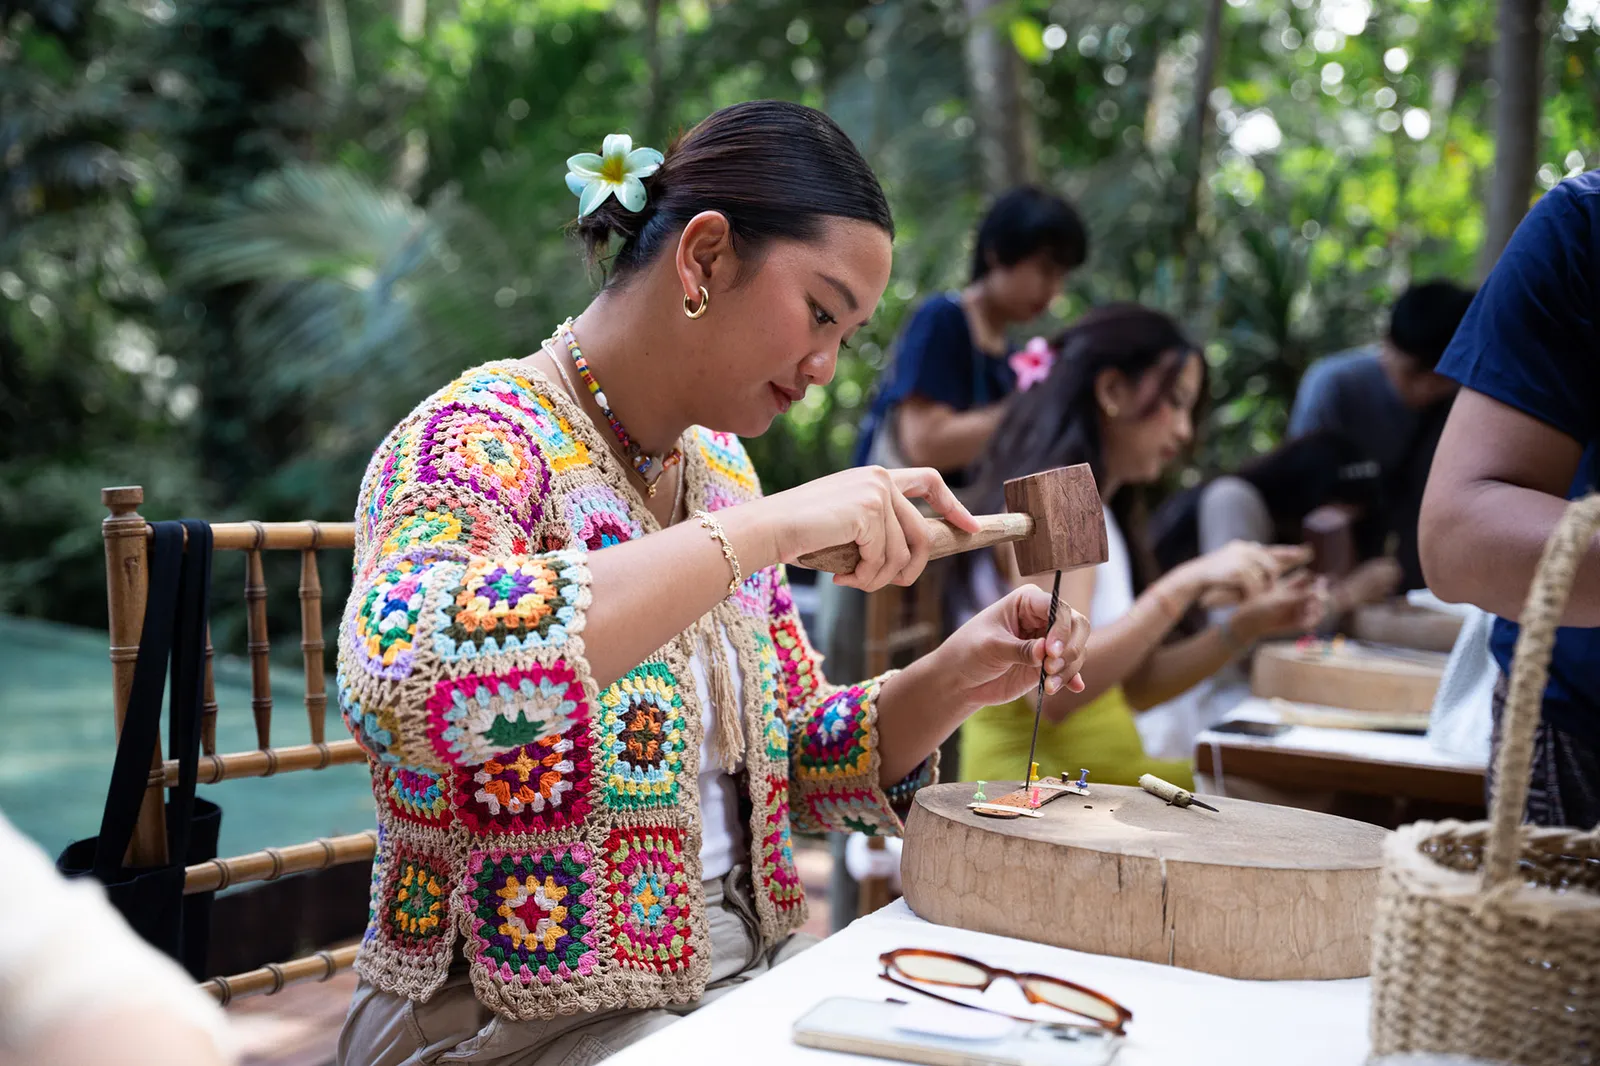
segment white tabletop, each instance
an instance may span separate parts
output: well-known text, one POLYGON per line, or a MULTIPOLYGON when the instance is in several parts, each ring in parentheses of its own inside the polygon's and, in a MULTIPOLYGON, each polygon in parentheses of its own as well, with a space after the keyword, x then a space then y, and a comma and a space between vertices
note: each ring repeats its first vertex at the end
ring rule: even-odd
MULTIPOLYGON (((754 1064, 761 1066, 812 1066, 881 1060, 799 1047, 790 1038, 792 1024, 825 997, 838 996, 914 999, 922 998, 879 980, 878 954, 895 948, 919 947, 949 950, 1004 968, 1053 974, 1096 989, 1125 1005, 1135 1015, 1114 1066, 1284 1066, 1359 1066, 1368 1052, 1369 982, 1365 979, 1318 982, 1253 982, 1233 980, 1156 964, 1106 957, 925 923, 900 900, 864 918, 780 967, 610 1059, 615 1066, 754 1064)), ((1015 1010, 1022 999, 1008 983, 983 993, 1007 1009, 1015 1010)))
MULTIPOLYGON (((1333 756, 1410 766, 1483 773, 1485 763, 1441 752, 1432 747, 1425 736, 1364 730, 1293 725, 1276 737, 1262 737, 1205 730, 1197 738, 1196 745, 1220 745, 1333 756)), ((1252 697, 1245 700, 1227 715, 1226 720, 1247 720, 1276 723, 1281 719, 1271 700, 1252 697)))

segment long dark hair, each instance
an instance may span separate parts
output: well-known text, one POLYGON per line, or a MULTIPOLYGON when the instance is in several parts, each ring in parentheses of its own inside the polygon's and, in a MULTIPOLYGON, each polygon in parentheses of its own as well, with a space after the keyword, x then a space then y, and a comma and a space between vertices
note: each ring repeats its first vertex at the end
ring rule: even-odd
MULTIPOLYGON (((1051 342, 1059 357, 1046 379, 1015 398, 977 469, 977 506, 986 512, 1004 509, 1003 481, 1064 465, 1088 463, 1098 482, 1106 477, 1099 406, 1095 394, 1095 380, 1105 370, 1116 370, 1135 383, 1154 373, 1157 385, 1135 417, 1146 417, 1167 401, 1189 357, 1200 353, 1170 316, 1138 304, 1118 303, 1092 310, 1051 342)), ((1143 486, 1126 485, 1107 502, 1128 543, 1137 591, 1153 580, 1154 570, 1143 535, 1143 486)), ((1207 393, 1202 359, 1201 403, 1207 393)))
POLYGON ((617 284, 658 257, 670 238, 702 211, 717 211, 729 220, 736 252, 745 257, 758 257, 763 245, 774 239, 817 240, 828 217, 853 219, 876 225, 892 238, 895 230, 888 203, 878 180, 851 140, 829 116, 815 109, 784 101, 766 100, 736 104, 716 111, 672 142, 658 171, 643 180, 648 200, 639 213, 626 210, 614 196, 574 226, 594 262, 602 259, 618 236, 622 242, 610 260, 609 281, 617 284))

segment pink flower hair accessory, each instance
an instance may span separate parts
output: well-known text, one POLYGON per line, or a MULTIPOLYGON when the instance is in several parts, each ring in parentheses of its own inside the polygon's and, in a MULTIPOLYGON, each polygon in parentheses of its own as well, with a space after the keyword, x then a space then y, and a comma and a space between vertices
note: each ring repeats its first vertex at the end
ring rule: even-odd
POLYGON ((1022 350, 1009 356, 1008 363, 1016 376, 1018 391, 1025 391, 1047 378, 1057 358, 1058 354, 1045 337, 1037 336, 1030 340, 1022 350))

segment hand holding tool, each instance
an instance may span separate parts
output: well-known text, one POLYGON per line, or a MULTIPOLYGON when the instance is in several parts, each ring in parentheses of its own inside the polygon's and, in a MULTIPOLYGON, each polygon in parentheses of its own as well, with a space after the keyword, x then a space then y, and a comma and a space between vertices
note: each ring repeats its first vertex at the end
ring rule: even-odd
MULTIPOLYGON (((1087 464, 1077 464, 1006 481, 1004 489, 1007 513, 977 516, 979 531, 970 534, 941 519, 926 518, 930 540, 930 560, 1003 543, 1014 543, 1019 571, 1024 576, 1096 565, 1107 560, 1108 550, 1103 507, 1092 472, 1087 464)), ((796 564, 826 573, 851 574, 861 559, 858 546, 852 542, 801 555, 796 564)))

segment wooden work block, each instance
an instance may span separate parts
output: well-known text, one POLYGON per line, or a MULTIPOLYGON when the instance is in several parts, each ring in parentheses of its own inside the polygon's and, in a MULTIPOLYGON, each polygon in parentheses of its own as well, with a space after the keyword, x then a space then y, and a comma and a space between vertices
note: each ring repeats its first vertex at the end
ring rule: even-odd
POLYGON ((1447 653, 1452 650, 1463 623, 1459 616, 1425 607, 1415 607, 1401 599, 1359 607, 1353 612, 1350 635, 1365 641, 1434 652, 1447 653))
POLYGON ((1218 812, 1170 806, 1140 788, 1091 784, 1088 797, 1067 797, 1044 808, 1039 818, 987 819, 967 809, 972 785, 954 783, 927 787, 916 794, 906 827, 901 869, 904 898, 915 913, 932 922, 1118 957, 1157 962, 1242 979, 1327 979, 1365 976, 1369 970, 1370 939, 1385 830, 1367 824, 1299 809, 1207 796, 1218 812))
POLYGON ((1003 490, 1008 513, 1031 515, 1035 523, 1032 535, 1014 544, 1019 573, 1025 576, 1059 570, 1070 570, 1103 562, 1109 557, 1103 504, 1088 464, 1079 464, 1006 481, 1003 490))
POLYGON ((1431 710, 1447 656, 1409 649, 1385 649, 1349 642, 1314 641, 1305 646, 1295 643, 1268 643, 1256 651, 1252 673, 1252 692, 1257 696, 1357 710, 1397 713, 1426 713, 1431 710))
POLYGON ((1386 732, 1425 733, 1430 719, 1429 712, 1397 712, 1366 710, 1356 710, 1319 705, 1296 703, 1280 698, 1272 698, 1271 705, 1283 724, 1315 727, 1386 732))

